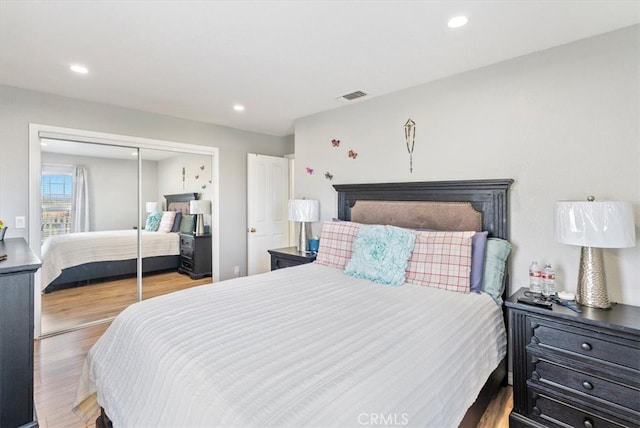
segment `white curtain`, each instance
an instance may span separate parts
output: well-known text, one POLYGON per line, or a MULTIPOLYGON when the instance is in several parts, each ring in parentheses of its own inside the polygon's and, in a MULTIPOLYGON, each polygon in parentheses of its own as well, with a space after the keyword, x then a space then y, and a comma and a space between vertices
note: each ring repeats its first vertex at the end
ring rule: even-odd
POLYGON ((74 174, 72 195, 71 218, 71 232, 84 232, 89 231, 89 211, 88 188, 88 176, 86 166, 76 164, 74 174))

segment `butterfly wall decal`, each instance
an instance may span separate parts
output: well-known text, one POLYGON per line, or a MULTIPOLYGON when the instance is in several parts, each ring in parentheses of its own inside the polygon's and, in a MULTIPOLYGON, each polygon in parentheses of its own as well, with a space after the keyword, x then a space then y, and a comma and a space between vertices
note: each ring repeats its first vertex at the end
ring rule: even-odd
POLYGON ((200 170, 204 170, 205 168, 205 167, 203 164, 201 167, 200 165, 200 170))
POLYGON ((199 179, 199 174, 196 174, 195 177, 195 179, 199 179))
POLYGON ((357 158, 358 154, 359 153, 352 151, 354 150, 349 150, 348 155, 350 158, 355 159, 357 158))
POLYGON ((309 167, 306 167, 306 172, 311 175, 312 174, 314 173, 314 169, 309 167))
POLYGON ((339 147, 340 145, 340 140, 334 139, 331 142, 332 146, 335 147, 339 147))
POLYGON ((332 180, 333 179, 333 175, 329 172, 326 172, 325 174, 325 178, 329 180, 332 180))

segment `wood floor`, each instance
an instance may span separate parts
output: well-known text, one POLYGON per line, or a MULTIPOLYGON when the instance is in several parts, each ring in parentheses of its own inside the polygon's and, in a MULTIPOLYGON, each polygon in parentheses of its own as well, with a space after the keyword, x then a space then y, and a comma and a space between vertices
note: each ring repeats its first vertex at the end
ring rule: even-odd
MULTIPOLYGON (((79 325, 113 317, 118 314, 125 308, 137 300, 137 281, 135 277, 56 291, 42 295, 42 334, 69 329, 79 325)), ((212 282, 210 277, 197 280, 192 280, 189 276, 180 274, 176 272, 171 272, 144 276, 143 281, 143 300, 148 298, 191 287, 212 282)))

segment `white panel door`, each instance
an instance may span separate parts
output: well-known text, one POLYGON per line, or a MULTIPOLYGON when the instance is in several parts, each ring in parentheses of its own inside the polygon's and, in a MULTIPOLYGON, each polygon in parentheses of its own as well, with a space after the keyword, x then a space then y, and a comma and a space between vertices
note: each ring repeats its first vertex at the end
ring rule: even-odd
POLYGON ((289 187, 289 168, 288 159, 284 158, 253 154, 248 154, 247 171, 248 194, 247 207, 248 211, 247 238, 247 252, 248 256, 247 267, 248 275, 266 272, 270 270, 270 260, 269 249, 287 247, 289 240, 289 226, 287 210, 289 187))

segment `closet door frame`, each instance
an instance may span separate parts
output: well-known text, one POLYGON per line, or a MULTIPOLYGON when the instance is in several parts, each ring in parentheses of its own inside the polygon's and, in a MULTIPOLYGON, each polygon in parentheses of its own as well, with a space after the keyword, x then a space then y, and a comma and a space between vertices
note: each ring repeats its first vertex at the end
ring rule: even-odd
MULTIPOLYGON (((29 222, 28 244, 33 252, 40 258, 41 224, 40 220, 41 200, 41 148, 40 141, 41 137, 127 147, 135 149, 148 149, 190 154, 207 155, 212 157, 212 216, 211 220, 212 236, 212 273, 214 279, 219 278, 219 166, 219 151, 218 147, 212 147, 122 135, 30 123, 29 128, 29 222)), ((41 337, 41 304, 40 271, 35 275, 34 288, 34 331, 36 339, 41 337)), ((141 199, 141 167, 142 157, 138 155, 138 230, 140 230, 144 208, 144 203, 141 199)), ((142 282, 141 240, 139 235, 138 240, 138 293, 140 297, 142 282)))

